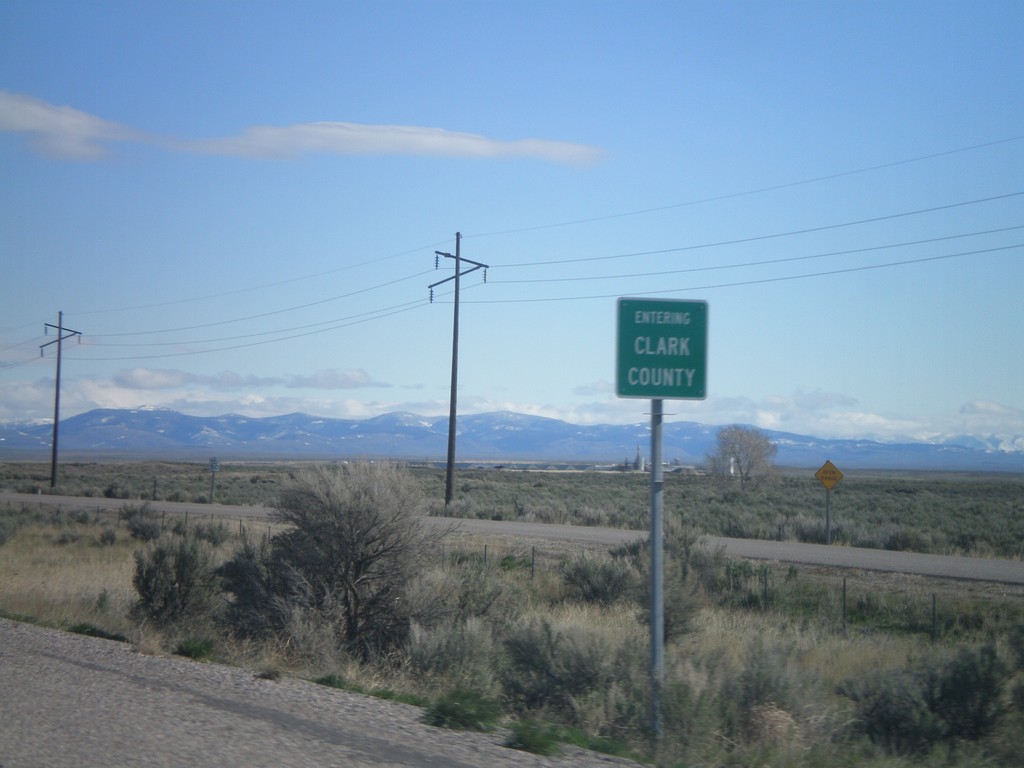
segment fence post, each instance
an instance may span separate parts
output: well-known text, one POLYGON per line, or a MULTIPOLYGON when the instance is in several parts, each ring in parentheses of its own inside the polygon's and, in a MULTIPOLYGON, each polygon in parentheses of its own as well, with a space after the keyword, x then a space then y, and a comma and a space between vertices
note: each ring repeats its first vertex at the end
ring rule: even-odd
POLYGON ((766 613, 768 609, 768 567, 764 565, 763 572, 763 609, 766 613))
POLYGON ((841 602, 842 610, 841 608, 842 618, 842 630, 844 637, 846 633, 846 624, 847 618, 846 614, 847 598, 847 580, 845 575, 842 580, 842 597, 841 602))

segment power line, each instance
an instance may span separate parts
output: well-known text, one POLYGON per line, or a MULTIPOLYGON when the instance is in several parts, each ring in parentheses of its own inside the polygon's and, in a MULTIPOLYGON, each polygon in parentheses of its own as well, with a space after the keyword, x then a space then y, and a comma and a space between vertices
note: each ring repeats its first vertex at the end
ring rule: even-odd
POLYGON ((75 313, 82 315, 93 315, 162 307, 224 297, 276 287, 296 282, 319 278, 356 268, 375 264, 406 255, 417 253, 433 248, 446 241, 440 241, 431 244, 341 267, 320 272, 249 287, 200 296, 154 303, 84 311, 75 313))
POLYGON ((340 295, 280 309, 232 319, 166 329, 105 334, 96 334, 93 338, 106 338, 130 336, 152 335, 202 329, 268 317, 309 308, 348 298, 429 274, 431 270, 425 270, 418 273, 340 295))
POLYGON ((922 209, 815 227, 743 238, 640 252, 590 257, 556 260, 515 263, 504 265, 505 268, 532 266, 538 266, 599 261, 678 252, 754 242, 825 231, 902 218, 1015 197, 1024 195, 1023 191, 1009 193, 922 209))
POLYGON ((817 259, 834 256, 848 255, 937 242, 1024 229, 1023 224, 999 228, 932 238, 814 254, 774 259, 697 267, 652 272, 593 276, 580 276, 557 278, 546 278, 511 280, 492 280, 492 284, 554 283, 552 282, 578 282, 599 280, 662 276, 667 275, 763 266, 817 259))
MULTIPOLYGON (((90 357, 89 360, 104 361, 117 361, 151 359, 188 356, 241 349, 275 343, 332 331, 398 314, 427 305, 425 300, 420 299, 388 308, 364 313, 351 317, 360 319, 345 318, 346 322, 341 322, 326 328, 255 342, 206 349, 148 355, 138 355, 118 357, 90 357), (363 317, 363 315, 374 315, 371 317, 363 317)), ((181 342, 180 345, 195 342, 181 342)), ((277 331, 272 333, 281 333, 277 331)))
MULTIPOLYGON (((1024 243, 1010 245, 957 253, 918 258, 872 265, 868 265, 795 275, 756 279, 698 286, 634 292, 630 295, 643 296, 737 287, 843 274, 945 260, 967 256, 1005 251, 1024 247, 1024 243)), ((504 300, 483 300, 468 302, 477 304, 498 303, 533 303, 557 301, 573 301, 617 298, 620 293, 595 295, 508 299, 504 300)))
POLYGON ((555 223, 466 235, 467 239, 512 234, 593 223, 621 218, 643 215, 743 197, 872 172, 942 157, 1020 141, 1024 136, 1015 136, 1007 138, 929 154, 911 158, 790 182, 783 183, 673 204, 632 211, 616 213, 555 223))

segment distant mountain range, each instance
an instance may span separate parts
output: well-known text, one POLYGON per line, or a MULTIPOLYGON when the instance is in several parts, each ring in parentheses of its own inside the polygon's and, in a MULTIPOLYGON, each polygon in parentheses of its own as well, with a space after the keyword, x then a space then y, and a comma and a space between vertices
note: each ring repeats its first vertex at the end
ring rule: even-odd
MULTIPOLYGON (((363 420, 328 419, 298 413, 264 418, 237 416, 197 417, 157 407, 128 410, 98 409, 60 421, 59 452, 64 459, 135 459, 200 460, 215 456, 221 460, 359 458, 391 458, 407 460, 444 460, 447 449, 448 417, 425 417, 401 411, 363 420)), ((550 463, 613 464, 633 461, 638 452, 650 456, 649 424, 580 426, 554 419, 508 412, 459 416, 457 450, 460 463, 546 462, 550 463)), ((829 458, 842 469, 887 469, 1024 472, 1024 437, 986 441, 969 437, 948 439, 942 443, 884 443, 867 440, 837 440, 762 430, 777 447, 776 463, 782 466, 816 468, 829 458)), ((663 455, 667 462, 699 466, 715 445, 718 428, 686 421, 663 424, 663 455)), ((52 435, 51 423, 0 423, 0 461, 48 458, 52 435)))

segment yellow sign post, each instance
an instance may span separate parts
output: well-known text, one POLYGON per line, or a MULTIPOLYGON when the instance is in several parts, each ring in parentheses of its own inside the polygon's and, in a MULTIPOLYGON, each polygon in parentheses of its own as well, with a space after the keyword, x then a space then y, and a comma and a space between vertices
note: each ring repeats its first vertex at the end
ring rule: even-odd
POLYGON ((831 544, 831 492, 834 487, 844 476, 842 472, 828 459, 823 466, 815 473, 815 477, 819 480, 826 490, 825 541, 826 544, 831 544))

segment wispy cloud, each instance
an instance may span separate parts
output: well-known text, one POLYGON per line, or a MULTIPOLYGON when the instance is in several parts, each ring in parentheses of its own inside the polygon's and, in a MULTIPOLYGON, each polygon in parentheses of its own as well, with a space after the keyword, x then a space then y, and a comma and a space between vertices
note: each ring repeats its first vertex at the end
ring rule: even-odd
POLYGON ((95 158, 107 154, 106 144, 110 142, 144 140, 143 135, 127 127, 97 117, 68 106, 56 106, 30 96, 0 91, 0 130, 29 135, 34 149, 46 155, 83 159, 95 158))
POLYGON ((243 391, 282 384, 283 380, 279 378, 259 377, 227 371, 212 375, 199 375, 175 369, 158 369, 141 367, 120 371, 114 374, 111 382, 113 386, 121 389, 150 391, 200 387, 220 391, 243 391))
POLYGON ((366 371, 359 369, 340 371, 333 369, 323 369, 311 375, 298 375, 290 377, 285 385, 289 388, 304 388, 313 389, 336 390, 370 387, 388 387, 389 385, 374 381, 366 371))
POLYGON ((361 124, 345 122, 317 122, 284 126, 253 126, 235 136, 201 139, 172 139, 144 133, 67 106, 56 106, 30 96, 0 91, 0 130, 29 135, 36 150, 48 155, 82 159, 95 158, 106 154, 108 143, 122 141, 141 142, 180 152, 260 158, 287 158, 313 154, 358 155, 409 155, 478 158, 530 158, 566 165, 581 166, 598 162, 604 153, 598 148, 570 142, 537 139, 505 140, 433 127, 361 124))

